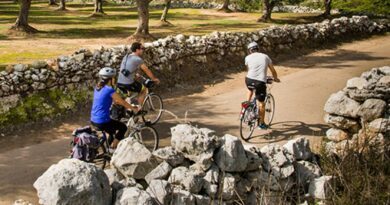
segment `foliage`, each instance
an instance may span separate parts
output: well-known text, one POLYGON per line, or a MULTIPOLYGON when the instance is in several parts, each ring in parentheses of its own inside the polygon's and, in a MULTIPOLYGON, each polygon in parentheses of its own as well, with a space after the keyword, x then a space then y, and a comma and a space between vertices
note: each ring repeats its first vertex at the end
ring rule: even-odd
POLYGON ((70 90, 66 92, 59 89, 51 89, 53 90, 44 91, 37 93, 33 94, 22 99, 16 106, 12 108, 8 111, 0 115, 0 125, 5 127, 6 126, 12 124, 14 125, 28 122, 32 122, 41 120, 46 117, 54 117, 62 113, 76 109, 78 105, 84 103, 89 102, 89 91, 85 90, 70 90))
POLYGON ((334 0, 333 5, 334 8, 336 8, 351 12, 360 12, 378 14, 383 14, 390 15, 390 1, 388 0, 334 0))
POLYGON ((236 0, 235 2, 238 6, 240 8, 244 11, 250 12, 259 10, 260 8, 261 0, 236 0))
POLYGON ((389 140, 386 138, 384 144, 368 142, 366 142, 359 144, 352 144, 343 151, 343 156, 341 157, 327 154, 323 149, 322 153, 321 164, 325 175, 330 175, 335 177, 331 185, 330 193, 331 195, 327 204, 367 204, 371 205, 382 204, 388 204, 390 201, 390 159, 389 140))

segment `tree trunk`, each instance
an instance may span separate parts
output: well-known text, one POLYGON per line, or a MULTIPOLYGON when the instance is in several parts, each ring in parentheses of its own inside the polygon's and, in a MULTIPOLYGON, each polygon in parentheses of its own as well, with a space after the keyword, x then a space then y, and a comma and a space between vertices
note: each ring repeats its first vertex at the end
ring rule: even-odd
POLYGON ((330 16, 331 12, 331 6, 332 0, 324 0, 325 12, 324 11, 323 16, 330 16))
POLYGON ((29 11, 31 4, 31 0, 21 0, 20 3, 20 9, 18 17, 15 23, 11 28, 11 30, 16 30, 25 32, 30 33, 37 32, 38 30, 32 27, 28 24, 28 19, 29 11))
POLYGON ((171 4, 171 0, 168 0, 164 3, 166 3, 164 9, 160 20, 163 22, 168 22, 167 19, 167 14, 170 8, 171 4))
POLYGON ((95 4, 94 13, 97 13, 104 14, 103 7, 103 0, 95 0, 95 4))
POLYGON ((55 0, 49 0, 49 6, 58 5, 55 0))
POLYGON ((270 21, 271 19, 271 17, 272 11, 275 5, 275 2, 270 2, 270 0, 263 0, 263 14, 258 20, 258 22, 263 22, 270 21))
POLYGON ((231 10, 229 8, 230 0, 225 0, 223 5, 221 9, 219 10, 222 11, 227 12, 231 12, 231 10))
POLYGON ((60 5, 58 9, 56 10, 62 11, 66 11, 67 10, 66 7, 66 0, 60 0, 60 5))
POLYGON ((150 1, 148 0, 136 0, 138 13, 138 25, 136 30, 134 34, 133 33, 133 37, 138 38, 144 39, 147 38, 151 38, 151 36, 149 32, 149 5, 150 1))

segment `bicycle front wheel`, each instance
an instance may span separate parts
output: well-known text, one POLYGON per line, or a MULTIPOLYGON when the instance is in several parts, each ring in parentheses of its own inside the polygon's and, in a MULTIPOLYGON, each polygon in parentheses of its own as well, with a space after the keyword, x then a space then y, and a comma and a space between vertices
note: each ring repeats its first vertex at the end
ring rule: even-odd
POLYGON ((142 116, 142 118, 145 123, 149 123, 152 125, 156 124, 159 120, 161 117, 163 110, 163 102, 160 96, 156 94, 152 93, 147 96, 143 104, 143 110, 146 111, 146 114, 142 116))
POLYGON ((265 122, 269 125, 271 125, 272 121, 274 117, 275 109, 275 102, 274 97, 270 94, 268 94, 265 103, 265 117, 264 122, 265 122))
POLYGON ((254 107, 249 107, 244 110, 240 120, 240 134, 242 139, 246 141, 251 137, 256 126, 257 122, 256 115, 254 107))
POLYGON ((106 167, 109 166, 110 162, 110 157, 108 151, 108 150, 105 146, 105 144, 101 144, 97 150, 96 150, 97 152, 95 157, 92 161, 96 166, 102 169, 108 168, 106 167))
POLYGON ((157 131, 152 127, 148 126, 144 126, 141 128, 139 128, 139 130, 132 132, 129 137, 132 137, 138 140, 150 151, 152 152, 158 149, 159 143, 159 137, 157 131))

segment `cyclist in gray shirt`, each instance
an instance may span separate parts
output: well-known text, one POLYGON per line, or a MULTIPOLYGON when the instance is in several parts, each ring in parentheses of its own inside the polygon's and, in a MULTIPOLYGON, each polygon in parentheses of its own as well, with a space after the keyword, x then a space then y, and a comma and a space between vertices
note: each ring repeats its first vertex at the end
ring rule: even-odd
POLYGON ((249 55, 245 59, 245 64, 248 68, 248 72, 245 81, 247 87, 249 91, 248 94, 248 101, 250 101, 253 95, 254 90, 256 98, 259 102, 259 128, 262 129, 267 129, 269 125, 266 125, 264 121, 265 115, 265 103, 264 103, 267 93, 267 89, 266 85, 267 79, 267 69, 269 68, 273 76, 275 82, 281 82, 278 78, 277 73, 274 67, 270 58, 265 54, 259 52, 259 45, 255 42, 253 42, 248 45, 248 49, 249 55))
POLYGON ((152 80, 159 85, 160 80, 154 76, 154 75, 150 70, 144 63, 141 57, 145 48, 143 47, 141 43, 135 42, 130 46, 132 53, 125 56, 122 61, 118 78, 118 82, 117 84, 119 89, 126 93, 130 91, 138 93, 138 102, 141 106, 145 98, 148 89, 144 87, 140 82, 136 81, 136 75, 139 69, 140 69, 152 80))

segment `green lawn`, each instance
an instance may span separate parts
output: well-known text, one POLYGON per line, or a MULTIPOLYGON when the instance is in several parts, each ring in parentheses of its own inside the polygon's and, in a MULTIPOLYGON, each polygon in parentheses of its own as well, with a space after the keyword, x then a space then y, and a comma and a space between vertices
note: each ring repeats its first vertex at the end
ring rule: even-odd
MULTIPOLYGON (((91 13, 93 9, 93 4, 82 4, 68 3, 68 7, 69 11, 65 12, 55 11, 55 7, 49 7, 46 2, 34 2, 31 7, 29 20, 31 25, 41 32, 31 35, 26 35, 11 33, 8 30, 15 21, 18 11, 18 5, 9 1, 0 1, 0 68, 7 64, 22 63, 28 63, 36 59, 43 59, 52 58, 62 54, 69 54, 81 47, 93 48, 97 48, 101 45, 108 46, 117 45, 126 43, 126 38, 135 31, 137 23, 137 14, 136 9, 128 6, 107 3, 103 6, 107 16, 94 18, 88 17, 91 13)), ((201 35, 217 31, 247 31, 254 30, 277 24, 292 24, 313 22, 319 20, 312 14, 299 14, 279 13, 273 14, 274 22, 270 23, 257 23, 256 19, 262 14, 258 13, 231 13, 227 14, 218 12, 214 10, 192 9, 171 9, 168 16, 168 20, 174 25, 170 27, 161 27, 159 20, 162 10, 151 9, 150 18, 151 16, 150 28, 151 34, 157 38, 181 33, 187 35, 201 35)))

